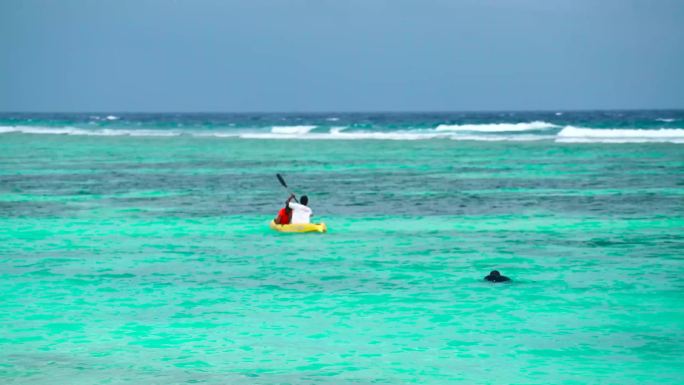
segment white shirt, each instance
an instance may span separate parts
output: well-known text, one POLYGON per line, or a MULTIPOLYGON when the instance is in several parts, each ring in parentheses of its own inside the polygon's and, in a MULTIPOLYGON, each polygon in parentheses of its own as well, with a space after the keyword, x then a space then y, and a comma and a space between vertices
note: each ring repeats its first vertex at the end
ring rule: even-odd
POLYGON ((290 224, 306 224, 310 223, 310 217, 312 214, 312 210, 308 207, 304 205, 290 201, 289 206, 292 210, 292 214, 290 224))

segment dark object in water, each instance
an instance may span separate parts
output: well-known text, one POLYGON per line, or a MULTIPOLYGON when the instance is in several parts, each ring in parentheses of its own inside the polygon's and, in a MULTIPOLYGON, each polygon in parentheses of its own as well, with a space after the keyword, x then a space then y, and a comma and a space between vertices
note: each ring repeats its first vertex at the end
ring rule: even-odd
POLYGON ((492 270, 489 275, 484 278, 487 281, 496 283, 503 282, 511 281, 510 278, 501 275, 498 270, 492 270))

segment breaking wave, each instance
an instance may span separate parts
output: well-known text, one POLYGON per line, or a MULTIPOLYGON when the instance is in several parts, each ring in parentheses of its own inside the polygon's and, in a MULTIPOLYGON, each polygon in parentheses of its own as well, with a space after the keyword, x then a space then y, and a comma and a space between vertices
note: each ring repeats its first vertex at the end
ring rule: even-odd
POLYGON ((275 126, 271 128, 271 133, 276 134, 280 134, 301 135, 306 134, 318 126, 312 125, 299 125, 297 126, 275 126))
POLYGON ((654 130, 632 129, 597 129, 568 126, 560 131, 556 136, 556 142, 577 143, 594 143, 598 142, 607 143, 632 143, 655 142, 661 142, 684 143, 684 129, 662 129, 654 130))
POLYGON ((446 124, 439 125, 436 129, 437 131, 460 132, 458 131, 477 132, 515 132, 526 131, 541 130, 553 128, 557 128, 560 127, 554 124, 542 121, 532 121, 534 122, 518 123, 504 123, 482 124, 444 125, 446 124))
POLYGON ((181 131, 145 129, 86 129, 71 127, 48 127, 26 126, 0 126, 0 134, 5 133, 43 134, 62 135, 106 136, 151 136, 166 137, 183 135, 181 131))
POLYGON ((295 139, 318 140, 419 140, 432 139, 442 137, 448 137, 448 134, 441 134, 436 132, 414 131, 393 131, 389 132, 371 131, 344 132, 345 127, 332 127, 328 133, 311 133, 304 135, 286 135, 270 133, 244 133, 239 135, 240 138, 247 139, 295 139))
POLYGON ((531 122, 512 124, 489 124, 449 126, 441 125, 433 129, 409 129, 389 131, 377 130, 358 131, 351 127, 342 126, 330 127, 326 132, 313 125, 289 126, 279 126, 239 129, 227 127, 209 130, 149 128, 151 129, 123 128, 84 128, 67 126, 61 127, 29 126, 0 126, 0 134, 18 133, 23 134, 37 134, 91 136, 172 137, 181 136, 215 138, 290 140, 418 140, 445 139, 461 141, 537 141, 544 140, 562 143, 634 143, 657 142, 684 143, 684 128, 638 129, 601 129, 569 126, 561 127, 545 122, 531 122))

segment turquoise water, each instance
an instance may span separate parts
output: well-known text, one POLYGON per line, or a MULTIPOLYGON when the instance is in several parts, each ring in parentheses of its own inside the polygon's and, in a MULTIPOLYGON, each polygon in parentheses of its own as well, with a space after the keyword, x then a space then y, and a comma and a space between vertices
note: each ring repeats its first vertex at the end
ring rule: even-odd
POLYGON ((559 143, 553 140, 514 141, 426 140, 284 140, 210 136, 46 135, 15 132, 0 134, 0 382, 15 384, 205 383, 210 384, 341 384, 562 383, 679 384, 683 382, 684 332, 684 147, 671 143, 559 143), (296 192, 309 194, 316 218, 329 224, 328 234, 291 235, 272 232, 267 225, 287 196, 274 177, 280 171, 296 192), (510 284, 490 284, 481 279, 493 268, 514 279, 510 284))

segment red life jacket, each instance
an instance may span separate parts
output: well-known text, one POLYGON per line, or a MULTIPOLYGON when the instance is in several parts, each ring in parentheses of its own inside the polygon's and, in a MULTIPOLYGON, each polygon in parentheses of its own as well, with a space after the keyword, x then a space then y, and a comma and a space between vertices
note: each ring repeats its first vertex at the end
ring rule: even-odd
POLYGON ((281 208, 278 214, 279 223, 282 224, 289 224, 291 219, 290 215, 287 214, 287 212, 286 208, 281 208))

